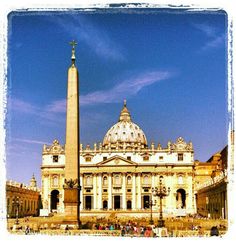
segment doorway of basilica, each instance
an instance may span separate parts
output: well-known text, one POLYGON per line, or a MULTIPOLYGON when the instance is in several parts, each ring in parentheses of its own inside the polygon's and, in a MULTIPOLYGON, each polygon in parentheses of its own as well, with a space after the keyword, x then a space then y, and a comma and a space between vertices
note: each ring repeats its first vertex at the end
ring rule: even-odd
POLYGON ((114 209, 120 209, 121 207, 121 203, 120 205, 121 199, 120 195, 116 195, 115 197, 114 195, 114 209))
POLYGON ((144 195, 143 198, 143 208, 145 209, 149 208, 150 196, 148 195, 144 195))
POLYGON ((128 210, 132 209, 132 204, 131 200, 128 200, 127 203, 127 208, 128 210))
POLYGON ((178 209, 182 209, 186 208, 186 192, 185 190, 181 188, 180 190, 179 188, 176 192, 176 208, 178 209))
POLYGON ((55 210, 53 211, 57 210, 57 209, 59 202, 59 191, 57 190, 53 190, 51 193, 51 211, 55 210))
POLYGON ((91 210, 92 206, 92 196, 85 196, 85 209, 87 210, 91 210))
POLYGON ((107 210, 108 206, 108 204, 107 200, 104 200, 103 203, 103 209, 106 210, 107 210))

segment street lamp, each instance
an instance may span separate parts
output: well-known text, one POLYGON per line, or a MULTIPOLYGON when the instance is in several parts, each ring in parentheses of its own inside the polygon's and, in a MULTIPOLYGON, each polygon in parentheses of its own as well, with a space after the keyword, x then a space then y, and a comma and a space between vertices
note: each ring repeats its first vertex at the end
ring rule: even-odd
POLYGON ((22 201, 20 201, 18 196, 16 197, 14 197, 13 201, 12 199, 12 204, 15 209, 16 206, 16 214, 15 215, 16 219, 15 224, 18 225, 19 223, 18 217, 19 213, 19 208, 22 203, 22 201))
POLYGON ((153 202, 152 197, 150 201, 146 201, 146 203, 148 203, 149 208, 150 206, 150 212, 151 210, 150 215, 151 213, 150 218, 149 224, 151 224, 151 226, 154 222, 152 216, 152 207, 156 205, 156 200, 154 200, 153 202))
POLYGON ((169 186, 167 190, 165 186, 164 187, 162 182, 163 176, 160 176, 159 179, 159 187, 156 187, 152 188, 152 192, 154 196, 158 196, 160 200, 160 214, 158 222, 158 227, 160 228, 165 226, 163 218, 162 201, 163 198, 169 195, 170 191, 170 187, 169 186))

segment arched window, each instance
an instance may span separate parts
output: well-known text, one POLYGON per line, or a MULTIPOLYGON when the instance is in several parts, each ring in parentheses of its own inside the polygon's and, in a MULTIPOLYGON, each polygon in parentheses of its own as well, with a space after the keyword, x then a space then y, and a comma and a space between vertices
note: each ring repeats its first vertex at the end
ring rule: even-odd
POLYGON ((184 176, 180 175, 178 177, 178 184, 183 184, 183 177, 184 176))
POLYGON ((58 176, 53 176, 52 185, 54 187, 58 187, 58 182, 59 184, 58 180, 58 176))
POLYGON ((132 179, 130 175, 128 176, 127 177, 127 183, 128 185, 132 184, 132 179))
POLYGON ((86 179, 86 185, 92 185, 92 177, 91 176, 87 176, 86 179))
POLYGON ((150 184, 149 183, 149 179, 148 175, 146 175, 143 177, 143 181, 144 185, 150 184))
POLYGON ((114 184, 116 185, 120 185, 121 183, 121 179, 119 175, 115 175, 114 180, 114 184))
POLYGON ((108 183, 108 181, 107 176, 104 176, 103 179, 103 184, 105 187, 108 183))

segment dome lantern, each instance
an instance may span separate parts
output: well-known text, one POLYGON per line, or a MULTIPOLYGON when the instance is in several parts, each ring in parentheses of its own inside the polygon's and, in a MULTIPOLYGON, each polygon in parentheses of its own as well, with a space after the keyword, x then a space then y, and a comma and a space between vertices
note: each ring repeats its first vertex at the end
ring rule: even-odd
POLYGON ((122 111, 121 110, 119 121, 131 121, 131 118, 130 113, 127 108, 126 104, 126 100, 124 100, 124 105, 122 111))

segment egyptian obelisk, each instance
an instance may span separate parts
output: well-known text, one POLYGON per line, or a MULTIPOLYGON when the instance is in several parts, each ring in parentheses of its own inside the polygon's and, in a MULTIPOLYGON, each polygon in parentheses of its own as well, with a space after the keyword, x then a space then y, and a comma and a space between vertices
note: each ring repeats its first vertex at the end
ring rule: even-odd
POLYGON ((64 201, 65 213, 66 219, 73 221, 79 221, 79 210, 80 196, 79 192, 80 188, 79 179, 79 120, 79 74, 75 64, 75 46, 77 42, 73 41, 69 43, 72 45, 72 55, 71 59, 72 63, 68 70, 67 100, 66 126, 66 131, 65 154, 65 173, 64 196, 64 201))

